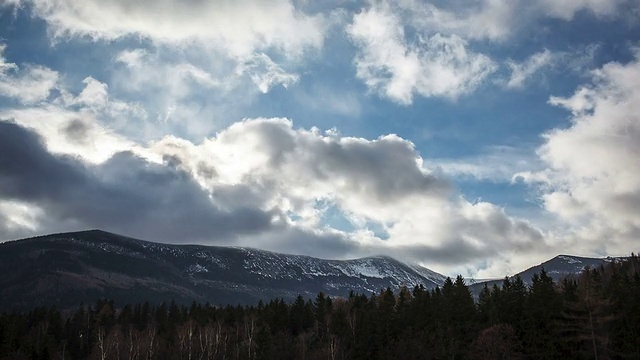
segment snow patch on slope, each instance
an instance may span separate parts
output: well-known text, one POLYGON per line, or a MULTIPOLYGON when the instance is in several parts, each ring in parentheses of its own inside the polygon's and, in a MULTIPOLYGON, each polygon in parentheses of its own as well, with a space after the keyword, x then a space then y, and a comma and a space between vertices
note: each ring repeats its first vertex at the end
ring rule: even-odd
POLYGON ((564 260, 569 264, 580 264, 583 262, 579 260, 568 256, 560 255, 559 254, 558 258, 564 260))
POLYGON ((196 265, 191 265, 187 270, 188 273, 205 273, 209 272, 209 269, 204 266, 199 264, 194 264, 196 265))

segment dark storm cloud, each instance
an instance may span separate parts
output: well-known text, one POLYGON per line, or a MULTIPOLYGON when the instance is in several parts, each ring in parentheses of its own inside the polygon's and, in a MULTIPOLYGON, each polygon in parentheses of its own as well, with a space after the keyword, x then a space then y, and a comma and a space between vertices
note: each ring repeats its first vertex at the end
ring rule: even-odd
MULTIPOLYGON (((276 214, 249 207, 236 207, 230 210, 221 210, 210 200, 209 196, 189 175, 172 167, 151 163, 128 152, 118 153, 104 163, 96 166, 87 165, 74 158, 49 153, 38 136, 26 129, 10 122, 0 122, 0 198, 37 204, 46 211, 47 216, 63 221, 72 221, 88 228, 100 228, 133 236, 171 242, 212 240, 225 241, 233 240, 237 235, 259 232, 270 228, 272 217, 276 214)), ((3 223, 0 228, 7 227, 3 223)))
POLYGON ((73 189, 85 187, 87 178, 84 174, 88 171, 79 163, 65 156, 55 157, 47 152, 37 135, 15 124, 6 122, 0 122, 0 194, 5 198, 33 201, 42 199, 55 200, 66 198, 73 189))

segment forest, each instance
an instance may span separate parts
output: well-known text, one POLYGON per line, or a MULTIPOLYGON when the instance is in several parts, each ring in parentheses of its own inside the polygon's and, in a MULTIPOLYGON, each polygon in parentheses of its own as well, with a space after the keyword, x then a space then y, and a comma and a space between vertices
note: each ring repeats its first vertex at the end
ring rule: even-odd
POLYGON ((298 298, 290 303, 277 299, 251 306, 233 306, 221 307, 194 303, 188 306, 175 303, 149 304, 132 304, 117 308, 112 301, 104 300, 77 309, 60 311, 54 308, 39 308, 24 313, 5 313, 0 315, 0 359, 248 359, 586 359, 640 359, 640 262, 634 254, 627 258, 610 262, 599 268, 585 269, 581 274, 555 283, 544 270, 532 277, 530 287, 520 278, 505 278, 500 286, 484 287, 477 298, 473 296, 463 278, 447 279, 443 286, 429 291, 420 285, 395 291, 386 288, 375 294, 352 294, 345 298, 330 298, 321 293, 313 299, 298 298))

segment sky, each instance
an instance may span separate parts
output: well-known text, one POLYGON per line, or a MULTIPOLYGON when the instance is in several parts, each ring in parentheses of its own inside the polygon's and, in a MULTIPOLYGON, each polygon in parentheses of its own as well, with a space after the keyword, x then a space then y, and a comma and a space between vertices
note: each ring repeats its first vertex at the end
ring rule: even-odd
POLYGON ((510 275, 560 254, 591 256, 624 256, 640 249, 640 0, 485 0, 433 1, 177 0, 0 0, 0 241, 53 233, 96 228, 142 239, 166 243, 240 246, 333 259, 386 255, 423 265, 444 274, 483 278, 510 275))

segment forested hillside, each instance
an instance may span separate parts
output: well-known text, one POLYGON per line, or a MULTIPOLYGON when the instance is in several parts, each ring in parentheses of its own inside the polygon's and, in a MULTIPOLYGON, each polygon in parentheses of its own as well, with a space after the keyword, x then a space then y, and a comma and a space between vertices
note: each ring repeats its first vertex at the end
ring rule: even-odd
POLYGON ((292 303, 276 300, 254 306, 217 307, 193 303, 190 307, 167 303, 154 307, 148 303, 128 305, 118 310, 107 300, 64 314, 55 309, 40 308, 27 313, 4 314, 0 316, 0 359, 359 359, 583 359, 640 358, 640 262, 634 254, 630 258, 583 271, 579 276, 556 283, 544 271, 533 276, 531 287, 518 278, 505 280, 501 286, 485 287, 476 303, 462 277, 447 280, 443 286, 430 290, 420 286, 395 293, 388 288, 375 295, 353 294, 346 298, 331 298, 319 293, 313 302, 300 297, 292 303))

